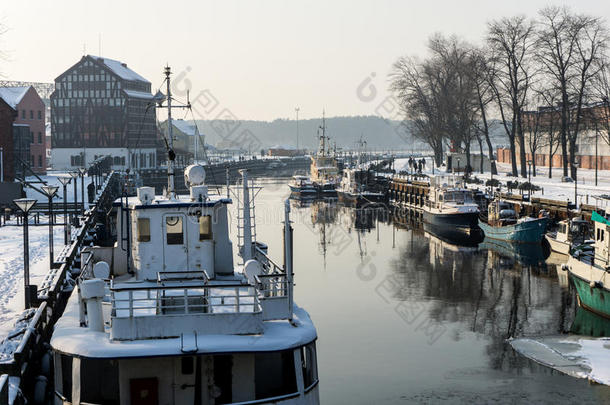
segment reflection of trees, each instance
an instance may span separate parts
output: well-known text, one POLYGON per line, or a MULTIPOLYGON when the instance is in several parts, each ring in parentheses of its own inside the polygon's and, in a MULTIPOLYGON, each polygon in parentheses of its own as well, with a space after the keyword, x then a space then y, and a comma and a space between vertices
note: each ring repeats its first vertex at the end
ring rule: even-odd
POLYGON ((544 265, 530 265, 492 250, 474 250, 462 249, 435 238, 425 238, 411 231, 405 245, 399 249, 398 257, 394 260, 392 270, 399 286, 395 294, 397 300, 432 300, 428 313, 429 318, 438 322, 451 322, 457 324, 455 339, 460 340, 462 332, 470 331, 490 337, 486 349, 493 368, 522 368, 528 363, 510 349, 505 340, 510 337, 528 335, 545 335, 565 332, 566 319, 573 313, 573 301, 566 299, 566 291, 562 290, 555 279, 554 268, 550 273, 544 265))

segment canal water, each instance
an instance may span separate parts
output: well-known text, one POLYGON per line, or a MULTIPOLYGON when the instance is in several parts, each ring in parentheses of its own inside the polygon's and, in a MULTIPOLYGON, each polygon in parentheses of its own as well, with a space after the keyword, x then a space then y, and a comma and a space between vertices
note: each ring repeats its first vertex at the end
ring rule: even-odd
MULTIPOLYGON (((369 209, 357 210, 321 202, 310 203, 291 201, 294 238, 295 301, 309 312, 318 330, 318 358, 321 402, 325 404, 482 403, 610 403, 610 388, 567 376, 537 364, 517 354, 506 340, 512 337, 554 335, 572 332, 602 335, 610 332, 607 322, 577 308, 575 291, 568 283, 567 276, 557 264, 561 262, 542 248, 519 250, 485 241, 479 245, 463 246, 449 243, 424 231, 416 221, 393 217, 384 210, 369 209)), ((290 193, 285 181, 265 181, 255 200, 256 208, 257 240, 268 243, 271 256, 282 263, 282 226, 284 201, 290 193)), ((233 210, 233 233, 237 227, 233 210)))

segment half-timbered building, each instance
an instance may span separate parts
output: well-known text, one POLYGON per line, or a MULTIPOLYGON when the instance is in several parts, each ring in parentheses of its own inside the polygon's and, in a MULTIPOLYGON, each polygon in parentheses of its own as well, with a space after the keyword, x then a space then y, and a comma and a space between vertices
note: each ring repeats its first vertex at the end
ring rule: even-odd
POLYGON ((55 79, 55 90, 51 96, 52 166, 56 169, 71 169, 85 166, 100 156, 111 155, 115 169, 156 167, 157 137, 155 104, 151 92, 151 83, 121 62, 116 60, 91 55, 87 55, 55 79))

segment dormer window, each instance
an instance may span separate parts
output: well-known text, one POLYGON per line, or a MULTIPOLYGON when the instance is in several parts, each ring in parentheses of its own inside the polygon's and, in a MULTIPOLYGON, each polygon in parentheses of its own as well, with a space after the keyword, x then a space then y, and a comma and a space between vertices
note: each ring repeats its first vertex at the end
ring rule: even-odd
POLYGON ((211 216, 209 215, 204 215, 199 217, 199 239, 200 241, 207 240, 211 240, 212 238, 212 225, 211 216))
POLYGON ((183 230, 183 222, 181 216, 166 216, 166 239, 168 245, 180 245, 184 243, 183 230))
POLYGON ((138 218, 137 221, 137 241, 140 242, 149 242, 151 237, 150 230, 150 219, 148 218, 138 218))

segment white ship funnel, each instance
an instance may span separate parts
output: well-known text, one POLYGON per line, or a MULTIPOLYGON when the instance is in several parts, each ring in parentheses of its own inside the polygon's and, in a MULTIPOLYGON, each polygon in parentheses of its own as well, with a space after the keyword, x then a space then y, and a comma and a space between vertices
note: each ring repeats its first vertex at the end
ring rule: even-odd
POLYGON ((102 332, 104 331, 104 324, 102 308, 102 300, 104 296, 104 282, 100 279, 91 279, 83 281, 80 285, 81 297, 85 301, 87 310, 88 326, 91 330, 102 332))

